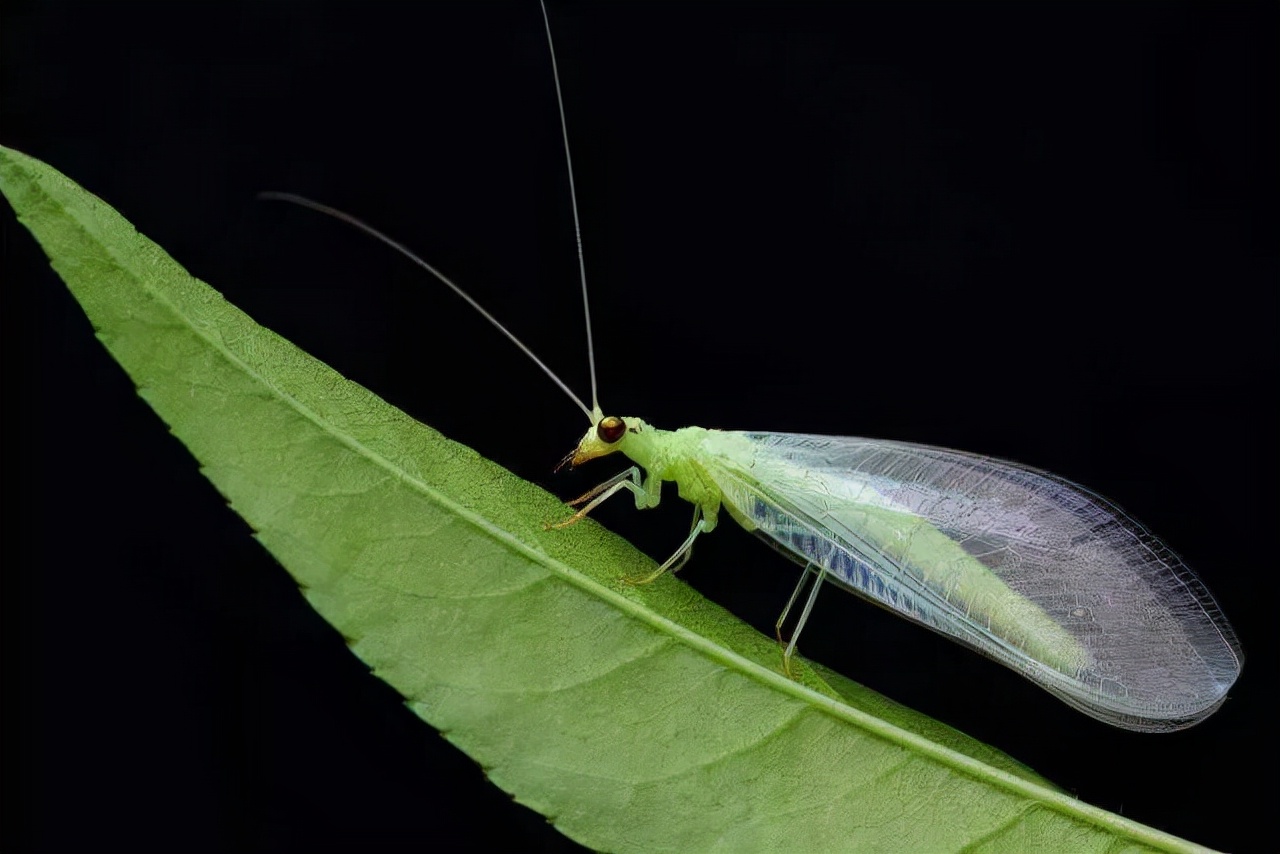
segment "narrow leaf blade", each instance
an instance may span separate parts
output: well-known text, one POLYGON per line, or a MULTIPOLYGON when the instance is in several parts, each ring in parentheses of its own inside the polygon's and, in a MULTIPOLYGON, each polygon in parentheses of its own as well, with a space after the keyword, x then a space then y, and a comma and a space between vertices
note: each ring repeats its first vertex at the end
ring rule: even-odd
POLYGON ((406 697, 412 708, 486 768, 493 781, 585 844, 607 850, 1039 850, 1193 850, 1195 846, 1085 805, 1044 786, 1012 760, 836 676, 806 672, 804 687, 780 676, 775 645, 671 578, 636 589, 618 580, 650 569, 653 562, 593 523, 548 533, 542 524, 566 513, 560 501, 410 418, 262 327, 194 278, 101 201, 38 160, 0 147, 0 187, 45 249, 113 355, 258 537, 296 578, 311 604, 348 638, 354 652, 406 697))

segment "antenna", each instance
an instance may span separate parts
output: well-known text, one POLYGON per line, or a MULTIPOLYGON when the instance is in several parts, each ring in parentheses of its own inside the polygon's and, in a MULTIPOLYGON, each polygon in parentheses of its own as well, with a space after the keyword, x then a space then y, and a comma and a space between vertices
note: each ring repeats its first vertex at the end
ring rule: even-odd
POLYGON ((359 219, 342 211, 295 194, 283 192, 268 191, 257 194, 258 199, 289 202, 328 215, 356 228, 389 246, 434 276, 463 299, 483 317, 509 339, 545 373, 588 417, 593 423, 597 420, 595 415, 569 387, 519 339, 458 285, 403 245, 359 219))
POLYGON ((591 318, 589 303, 581 229, 563 97, 550 24, 545 0, 540 0, 551 60, 565 153, 578 257, 589 363, 593 417, 594 422, 602 413, 598 401, 598 392, 591 318))

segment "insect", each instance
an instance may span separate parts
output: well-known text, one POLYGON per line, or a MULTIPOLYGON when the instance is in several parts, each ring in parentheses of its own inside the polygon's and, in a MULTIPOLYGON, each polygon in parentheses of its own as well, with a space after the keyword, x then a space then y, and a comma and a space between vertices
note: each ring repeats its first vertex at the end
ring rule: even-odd
MULTIPOLYGON (((885 440, 702 429, 661 430, 636 417, 606 414, 599 405, 585 270, 579 249, 592 393, 589 406, 521 341, 449 278, 396 241, 347 214, 291 194, 271 193, 265 197, 298 203, 345 221, 398 250, 452 289, 529 356, 587 416, 591 424, 567 460, 575 466, 620 452, 634 464, 571 503, 580 509, 558 526, 579 521, 612 497, 628 492, 639 510, 658 506, 667 481, 693 506, 693 521, 685 541, 641 584, 685 565, 698 538, 716 528, 725 515, 777 546, 804 568, 778 623, 778 637, 797 605, 800 611, 782 654, 786 671, 822 584, 830 582, 1002 662, 1086 714, 1122 728, 1164 732, 1194 725, 1218 709, 1241 671, 1242 646, 1208 590, 1175 553, 1119 508, 1083 487, 1040 470, 965 452, 885 440)), ((568 159, 563 102, 552 49, 552 62, 568 159)), ((575 227, 580 229, 570 166, 575 227)))

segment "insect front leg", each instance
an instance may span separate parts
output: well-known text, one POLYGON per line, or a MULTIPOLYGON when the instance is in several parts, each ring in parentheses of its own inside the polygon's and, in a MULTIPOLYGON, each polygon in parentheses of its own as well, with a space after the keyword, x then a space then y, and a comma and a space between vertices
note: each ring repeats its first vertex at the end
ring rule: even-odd
POLYGON ((548 529, 561 529, 582 520, 594 509, 624 488, 634 494, 637 509, 644 509, 658 505, 660 498, 660 481, 653 477, 646 478, 639 466, 632 466, 568 503, 572 506, 584 505, 573 515, 566 520, 548 525, 548 529))

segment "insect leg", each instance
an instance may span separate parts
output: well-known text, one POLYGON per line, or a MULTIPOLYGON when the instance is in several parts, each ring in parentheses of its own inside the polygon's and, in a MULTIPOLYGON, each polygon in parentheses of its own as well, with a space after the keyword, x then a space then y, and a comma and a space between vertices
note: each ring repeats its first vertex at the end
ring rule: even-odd
POLYGON ((668 571, 673 573, 678 572, 691 557, 693 539, 707 529, 703 521, 703 510, 701 506, 695 504, 689 536, 685 543, 667 563, 671 565, 668 571))
POLYGON ((570 506, 577 506, 587 502, 575 514, 563 521, 546 525, 547 529, 561 529, 582 520, 595 508, 624 488, 635 495, 637 509, 643 509, 657 503, 644 487, 641 470, 638 466, 633 466, 614 476, 570 502, 570 506))
MULTIPOLYGON (((576 507, 608 491, 616 492, 616 488, 623 482, 630 480, 639 485, 640 477, 640 470, 638 466, 633 466, 612 477, 571 501, 567 502, 571 506, 576 507)), ((605 499, 594 501, 588 506, 597 506, 605 499)))
POLYGON ((667 571, 676 571, 681 568, 690 556, 694 540, 706 529, 707 524, 703 516, 701 507, 695 506, 694 519, 688 536, 673 555, 669 558, 651 574, 637 578, 624 578, 624 582, 635 585, 647 584, 655 580, 667 571))
POLYGON ((803 570, 798 583, 794 589, 783 611, 777 620, 775 626, 775 634, 779 646, 785 648, 787 642, 782 639, 782 629, 794 604, 797 600, 808 582, 810 573, 814 568, 814 564, 808 562, 803 570))
MULTIPOLYGON (((808 619, 827 571, 826 566, 819 566, 809 596, 783 653, 783 669, 788 677, 794 678, 790 664, 799 637, 808 619)), ((805 585, 811 570, 816 567, 810 562, 805 568, 800 580, 777 622, 775 628, 779 645, 783 645, 782 634, 782 627, 805 585)))

